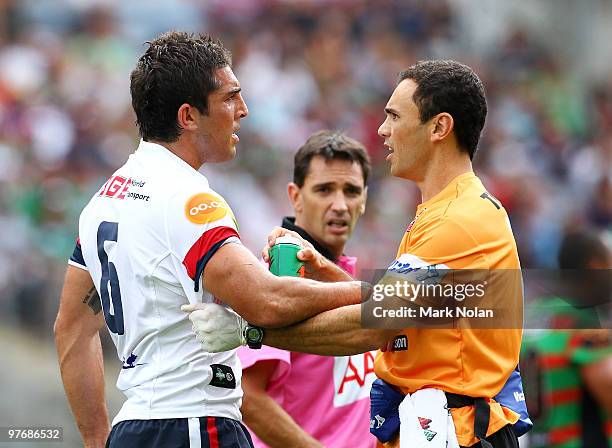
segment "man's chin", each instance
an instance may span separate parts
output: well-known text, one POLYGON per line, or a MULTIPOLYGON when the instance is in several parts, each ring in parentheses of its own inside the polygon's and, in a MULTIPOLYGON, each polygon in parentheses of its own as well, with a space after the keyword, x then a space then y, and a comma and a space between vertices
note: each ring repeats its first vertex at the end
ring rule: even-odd
POLYGON ((390 174, 395 177, 403 178, 404 177, 397 166, 393 165, 391 165, 390 170, 390 174))
POLYGON ((330 249, 334 249, 340 247, 343 249, 349 237, 349 232, 347 231, 346 233, 338 234, 333 234, 329 233, 327 234, 324 242, 330 249))
POLYGON ((227 162, 232 160, 236 157, 237 153, 236 146, 234 145, 226 152, 221 160, 218 161, 221 162, 227 162))
POLYGON ((403 179, 408 180, 415 180, 415 176, 413 172, 412 171, 408 169, 400 170, 399 168, 395 167, 395 169, 392 165, 390 172, 390 174, 394 177, 403 179))

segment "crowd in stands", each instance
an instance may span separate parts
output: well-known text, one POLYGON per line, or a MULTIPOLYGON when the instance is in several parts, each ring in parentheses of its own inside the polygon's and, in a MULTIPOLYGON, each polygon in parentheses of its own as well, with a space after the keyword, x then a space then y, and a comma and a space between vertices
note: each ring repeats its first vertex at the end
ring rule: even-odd
POLYGON ((361 258, 359 269, 383 269, 395 255, 396 243, 412 218, 420 199, 415 187, 389 176, 385 149, 376 131, 384 118, 383 109, 401 70, 421 59, 452 58, 472 66, 486 84, 489 115, 474 167, 489 190, 508 209, 523 267, 553 267, 561 238, 569 230, 585 226, 612 229, 612 84, 584 80, 541 41, 520 26, 512 27, 493 46, 476 51, 467 44, 453 4, 442 1, 259 1, 167 2, 63 2, 5 1, 0 3, 0 294, 0 314, 49 334, 65 266, 77 236, 78 214, 88 199, 137 146, 138 136, 129 96, 129 75, 145 41, 170 28, 216 34, 233 52, 234 67, 251 114, 242 124, 237 160, 223 165, 202 167, 215 189, 225 196, 237 216, 244 243, 258 254, 267 233, 289 210, 285 186, 291 179, 292 155, 311 132, 324 128, 339 129, 367 144, 374 166, 365 215, 347 249, 361 258))

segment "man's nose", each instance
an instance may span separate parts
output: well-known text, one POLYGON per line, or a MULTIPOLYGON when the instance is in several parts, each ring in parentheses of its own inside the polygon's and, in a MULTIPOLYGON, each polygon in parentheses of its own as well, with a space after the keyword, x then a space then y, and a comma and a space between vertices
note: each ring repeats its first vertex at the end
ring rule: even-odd
POLYGON ((333 198, 332 207, 331 207, 333 211, 338 212, 344 212, 348 210, 347 202, 344 193, 345 192, 339 191, 337 192, 336 192, 333 198))
POLYGON ((241 95, 240 97, 240 105, 238 109, 239 118, 245 118, 248 114, 249 112, 246 103, 242 97, 241 95))
POLYGON ((387 121, 385 118, 385 120, 380 126, 378 130, 378 135, 383 138, 386 138, 390 136, 389 129, 387 125, 387 121))

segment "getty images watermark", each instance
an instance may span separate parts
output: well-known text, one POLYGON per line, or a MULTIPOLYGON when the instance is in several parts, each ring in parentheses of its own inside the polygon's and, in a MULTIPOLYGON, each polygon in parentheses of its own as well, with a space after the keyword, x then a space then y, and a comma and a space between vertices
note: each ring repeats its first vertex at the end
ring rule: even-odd
POLYGON ((412 327, 449 328, 465 327, 484 328, 518 328, 522 319, 522 284, 520 271, 516 270, 493 271, 477 270, 452 270, 439 268, 434 265, 416 269, 404 270, 391 272, 387 270, 373 271, 370 276, 372 285, 367 298, 362 305, 362 322, 365 327, 376 328, 395 328, 400 329, 412 327))
MULTIPOLYGON (((396 280, 391 283, 380 283, 373 285, 372 300, 380 302, 387 298, 401 299, 413 303, 418 299, 442 298, 446 300, 453 299, 458 302, 471 298, 484 298, 487 282, 472 284, 437 284, 417 283, 407 280, 396 280)), ((398 309, 388 309, 382 306, 374 306, 373 312, 374 318, 391 318, 400 317, 417 318, 494 318, 494 309, 481 309, 477 307, 471 308, 467 306, 446 307, 432 306, 420 306, 414 307, 402 306, 398 309)))
POLYGON ((362 307, 362 325, 367 328, 392 328, 396 329, 421 328, 539 329, 608 329, 612 327, 612 312, 610 304, 612 297, 612 273, 608 270, 529 270, 507 269, 483 270, 451 270, 433 265, 419 268, 410 267, 393 270, 364 271, 363 279, 370 284, 364 288, 362 307))

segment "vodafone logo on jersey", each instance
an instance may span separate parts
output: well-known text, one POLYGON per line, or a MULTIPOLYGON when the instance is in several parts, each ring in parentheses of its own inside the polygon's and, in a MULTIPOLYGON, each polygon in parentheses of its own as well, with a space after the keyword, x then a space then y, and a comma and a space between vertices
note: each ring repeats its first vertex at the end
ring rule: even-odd
POLYGON ((204 224, 218 220, 222 218, 228 214, 229 208, 225 201, 219 197, 208 193, 199 193, 189 198, 185 205, 185 215, 190 222, 197 224, 204 224))

